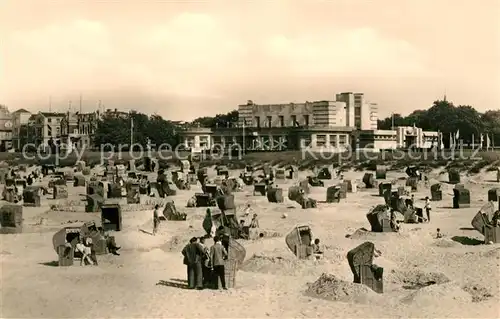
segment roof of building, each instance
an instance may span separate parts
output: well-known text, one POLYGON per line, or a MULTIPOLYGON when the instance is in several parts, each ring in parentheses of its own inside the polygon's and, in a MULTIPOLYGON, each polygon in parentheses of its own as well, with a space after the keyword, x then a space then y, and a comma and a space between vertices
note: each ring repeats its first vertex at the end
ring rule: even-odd
POLYGON ((40 112, 40 114, 46 117, 64 117, 66 114, 65 113, 55 112, 40 112))
POLYGON ((22 108, 20 109, 19 109, 13 112, 14 113, 32 113, 23 108, 22 108))

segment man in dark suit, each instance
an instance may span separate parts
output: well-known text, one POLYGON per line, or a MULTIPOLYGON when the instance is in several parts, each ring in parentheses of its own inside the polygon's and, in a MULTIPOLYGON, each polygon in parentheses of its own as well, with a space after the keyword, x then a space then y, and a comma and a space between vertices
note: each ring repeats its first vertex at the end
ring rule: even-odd
POLYGON ((187 267, 188 284, 190 289, 203 289, 203 280, 202 263, 203 257, 205 253, 202 246, 197 242, 199 240, 195 237, 193 237, 188 245, 186 245, 182 251, 182 255, 184 256, 184 263, 187 267))

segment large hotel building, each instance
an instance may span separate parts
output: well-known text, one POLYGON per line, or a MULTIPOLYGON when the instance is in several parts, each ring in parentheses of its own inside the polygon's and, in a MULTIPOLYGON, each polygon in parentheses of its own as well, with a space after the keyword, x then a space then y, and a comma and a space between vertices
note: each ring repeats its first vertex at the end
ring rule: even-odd
POLYGON ((258 104, 251 101, 238 106, 238 123, 233 123, 227 127, 207 128, 190 128, 182 133, 185 147, 195 152, 220 147, 227 149, 239 147, 249 150, 273 151, 311 149, 316 150, 343 151, 349 146, 359 148, 371 148, 375 150, 405 147, 412 145, 423 148, 430 147, 437 142, 438 132, 425 132, 415 127, 398 127, 393 130, 377 130, 378 112, 378 105, 367 101, 363 93, 355 93, 347 92, 338 94, 334 101, 326 100, 300 103, 258 104))

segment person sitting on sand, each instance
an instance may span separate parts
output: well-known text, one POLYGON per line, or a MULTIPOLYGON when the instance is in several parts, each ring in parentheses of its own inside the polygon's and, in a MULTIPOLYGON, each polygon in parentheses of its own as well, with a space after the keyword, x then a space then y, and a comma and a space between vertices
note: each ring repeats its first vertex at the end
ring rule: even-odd
POLYGON ((408 207, 412 209, 414 208, 415 201, 414 194, 412 194, 410 199, 408 207))
POLYGON ((247 204, 247 206, 244 210, 243 215, 243 217, 245 217, 249 216, 252 212, 251 204, 247 204))
POLYGON ((443 238, 443 234, 441 233, 440 228, 437 228, 436 235, 436 239, 438 239, 443 238))
POLYGON ((260 228, 259 222, 257 218, 258 215, 256 214, 254 214, 249 227, 252 228, 260 228))
POLYGON ((313 255, 316 259, 320 259, 323 254, 323 251, 320 246, 320 239, 316 238, 311 246, 312 246, 312 251, 313 255))
POLYGON ((84 244, 87 249, 87 252, 90 252, 89 256, 93 263, 93 264, 97 266, 98 264, 98 263, 96 255, 96 250, 95 252, 93 241, 91 237, 86 237, 84 240, 84 244))
POLYGON ((500 225, 500 211, 496 211, 493 215, 491 222, 491 225, 493 225, 493 227, 499 227, 500 225))
POLYGON ((81 241, 82 240, 78 239, 78 242, 75 247, 75 251, 81 253, 82 255, 80 262, 80 266, 84 266, 84 262, 86 264, 93 264, 93 262, 90 257, 91 253, 91 249, 90 247, 86 247, 81 241))
POLYGON ((239 229, 239 237, 243 239, 248 239, 249 237, 249 227, 245 226, 245 220, 241 219, 243 220, 240 220, 239 229))
POLYGON ((396 215, 394 211, 395 210, 391 210, 390 215, 390 225, 392 229, 396 232, 398 232, 400 227, 399 224, 396 219, 396 215))

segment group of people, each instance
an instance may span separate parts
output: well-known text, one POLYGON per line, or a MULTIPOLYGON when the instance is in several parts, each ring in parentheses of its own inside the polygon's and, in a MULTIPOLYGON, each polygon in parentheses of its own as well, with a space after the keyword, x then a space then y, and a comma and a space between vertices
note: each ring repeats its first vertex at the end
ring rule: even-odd
MULTIPOLYGON (((97 257, 96 256, 97 254, 95 250, 93 240, 91 235, 87 234, 86 236, 79 236, 75 239, 77 243, 73 242, 72 243, 68 242, 65 243, 65 255, 69 254, 71 249, 74 249, 74 252, 81 255, 80 260, 80 266, 89 265, 98 265, 97 257)), ((121 255, 117 252, 122 248, 119 246, 117 246, 114 237, 112 237, 102 233, 102 229, 96 229, 89 229, 92 233, 97 232, 101 233, 101 238, 106 241, 106 246, 108 251, 114 255, 118 256, 121 255)))
MULTIPOLYGON (((423 210, 425 210, 426 216, 428 218, 426 218, 422 216, 417 216, 418 220, 418 222, 430 222, 431 204, 430 198, 427 195, 424 200, 425 200, 423 210)), ((413 193, 411 196, 410 204, 410 208, 414 208, 415 206, 415 198, 413 193)))
POLYGON ((225 278, 225 262, 228 258, 228 252, 222 243, 221 238, 216 235, 213 239, 214 243, 209 249, 205 244, 206 237, 193 237, 187 245, 182 249, 183 261, 187 268, 188 287, 191 289, 198 289, 200 290, 206 288, 219 289, 221 288, 225 290, 227 289, 225 278), (218 286, 220 281, 221 287, 218 286))

